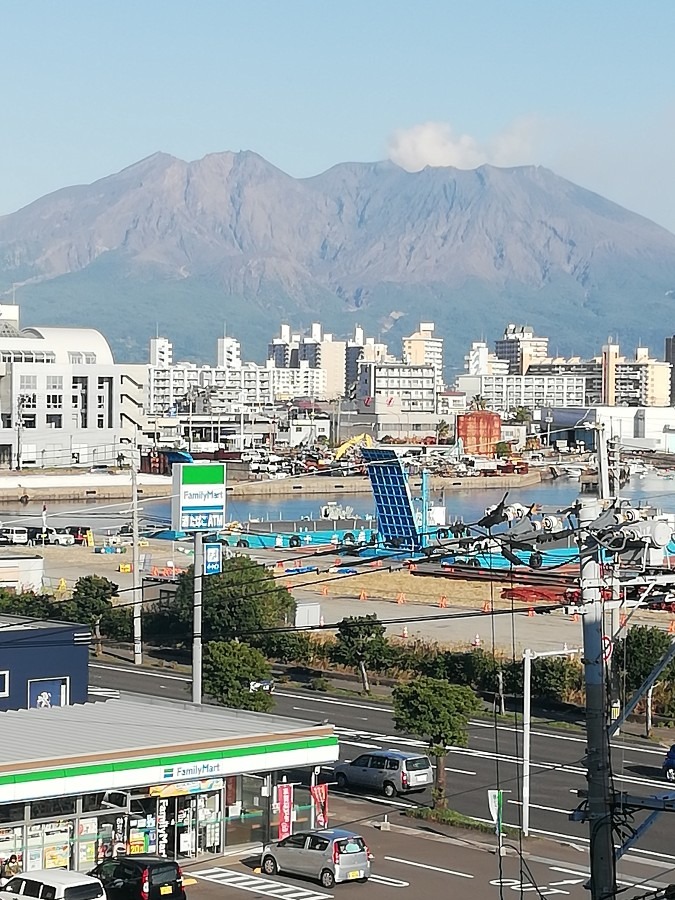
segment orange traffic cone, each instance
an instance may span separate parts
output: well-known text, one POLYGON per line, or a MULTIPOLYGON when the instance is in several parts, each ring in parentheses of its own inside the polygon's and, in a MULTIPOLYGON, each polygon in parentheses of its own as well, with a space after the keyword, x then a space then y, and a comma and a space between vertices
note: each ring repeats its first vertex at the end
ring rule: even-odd
POLYGON ((396 598, 397 605, 398 604, 405 604, 406 600, 405 595, 403 592, 399 592, 396 598))
POLYGON ((572 617, 572 621, 575 622, 579 622, 579 617, 578 613, 574 613, 572 617))
POLYGON ((668 633, 671 634, 675 634, 675 620, 672 620, 669 624, 668 629, 668 633))
POLYGON ((490 605, 488 601, 485 601, 482 608, 482 612, 484 613, 488 613, 492 610, 490 610, 490 605))
POLYGON ((528 617, 533 617, 535 616, 535 612, 533 608, 529 608, 527 613, 528 617))
POLYGON ((444 594, 439 598, 439 602, 438 604, 439 608, 447 608, 447 598, 444 594))
POLYGON ((367 594, 364 589, 360 592, 359 599, 361 601, 365 601, 368 599, 367 594))
POLYGON ((327 586, 324 585, 321 590, 321 595, 323 596, 327 596, 329 592, 327 586))
POLYGON ((284 564, 281 560, 276 563, 276 569, 279 570, 283 571, 284 569, 284 564))
POLYGON ((623 628, 626 626, 627 622, 627 617, 625 614, 621 614, 620 617, 620 627, 623 628))
POLYGON ((409 571, 411 572, 416 570, 417 569, 417 565, 413 563, 412 562, 409 566, 409 571))

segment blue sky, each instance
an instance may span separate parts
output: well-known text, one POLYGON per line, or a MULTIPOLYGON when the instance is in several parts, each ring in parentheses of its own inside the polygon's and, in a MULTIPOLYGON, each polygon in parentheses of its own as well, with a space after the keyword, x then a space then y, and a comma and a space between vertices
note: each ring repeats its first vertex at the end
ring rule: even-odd
POLYGON ((414 3, 391 0, 114 0, 4 0, 2 7, 0 183, 0 215, 64 185, 93 181, 159 150, 190 160, 221 150, 253 149, 293 176, 312 175, 342 161, 391 158, 411 169, 428 164, 542 164, 675 230, 675 3, 665 0, 643 3, 595 0, 418 0, 414 3))

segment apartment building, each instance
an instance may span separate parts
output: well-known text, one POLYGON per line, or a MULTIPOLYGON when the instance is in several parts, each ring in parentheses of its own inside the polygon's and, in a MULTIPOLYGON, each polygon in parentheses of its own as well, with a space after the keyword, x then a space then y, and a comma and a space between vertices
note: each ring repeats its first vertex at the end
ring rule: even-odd
POLYGON ((532 327, 528 325, 522 325, 508 324, 505 330, 503 337, 495 342, 495 353, 498 358, 509 363, 509 374, 528 374, 530 365, 534 362, 548 358, 548 338, 536 336, 532 327))
POLYGON ((437 372, 433 365, 407 365, 400 362, 388 363, 362 362, 359 368, 356 398, 360 405, 370 408, 376 412, 385 411, 389 408, 399 409, 403 413, 417 412, 436 415, 436 384, 437 372))
POLYGON ((586 378, 586 391, 584 405, 589 406, 603 405, 610 406, 670 406, 672 365, 668 362, 651 358, 647 348, 637 348, 634 360, 620 355, 618 343, 603 346, 602 355, 586 361, 578 357, 546 359, 530 365, 528 375, 574 375, 586 378))
POLYGON ((560 407, 582 406, 585 395, 585 378, 574 375, 490 375, 476 376, 466 375, 458 377, 456 385, 458 390, 465 393, 470 398, 480 396, 485 403, 487 408, 505 414, 517 407, 532 409, 551 406, 560 407))
POLYGON ((421 322, 418 331, 407 337, 403 338, 402 347, 403 351, 402 356, 404 364, 412 366, 432 366, 436 374, 436 392, 443 389, 443 339, 434 334, 435 324, 430 322, 421 322))
POLYGON ((472 342, 470 350, 464 359, 466 373, 473 376, 492 375, 505 375, 509 374, 510 366, 509 361, 504 359, 500 359, 496 354, 489 351, 488 344, 483 341, 472 342))

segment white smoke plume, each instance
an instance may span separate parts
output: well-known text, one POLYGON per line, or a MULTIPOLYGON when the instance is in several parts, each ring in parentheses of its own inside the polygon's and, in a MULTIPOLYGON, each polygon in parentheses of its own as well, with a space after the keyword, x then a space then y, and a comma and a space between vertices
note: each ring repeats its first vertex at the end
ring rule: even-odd
POLYGON ((535 159, 540 129, 538 121, 533 118, 522 118, 515 121, 506 129, 483 142, 468 134, 457 134, 448 122, 428 122, 395 131, 388 140, 388 156, 391 161, 411 172, 418 171, 427 166, 449 166, 465 169, 472 169, 486 163, 502 166, 524 165, 540 162, 535 159))

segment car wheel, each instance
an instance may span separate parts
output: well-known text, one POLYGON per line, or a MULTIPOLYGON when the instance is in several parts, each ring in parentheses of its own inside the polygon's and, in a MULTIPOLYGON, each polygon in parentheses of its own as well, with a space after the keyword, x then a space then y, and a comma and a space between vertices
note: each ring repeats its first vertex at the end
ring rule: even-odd
POLYGON ((365 877, 358 879, 359 883, 365 884, 368 880, 368 877, 365 877))
POLYGON ((263 860, 261 868, 263 872, 267 875, 273 876, 278 873, 278 866, 274 858, 270 856, 266 856, 263 860))
POLYGON ((668 781, 673 782, 675 781, 675 768, 671 767, 670 767, 665 770, 665 776, 668 781))
POLYGON ((395 786, 390 782, 385 782, 383 786, 383 792, 386 798, 391 798, 395 797, 397 792, 395 786))
POLYGON ((320 879, 320 883, 324 888, 331 889, 335 886, 335 878, 333 873, 329 869, 325 869, 321 872, 320 879))
POLYGON ((336 785, 339 790, 346 790, 348 787, 348 782, 346 776, 342 773, 338 773, 336 777, 336 785))

